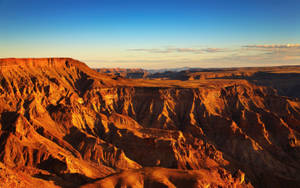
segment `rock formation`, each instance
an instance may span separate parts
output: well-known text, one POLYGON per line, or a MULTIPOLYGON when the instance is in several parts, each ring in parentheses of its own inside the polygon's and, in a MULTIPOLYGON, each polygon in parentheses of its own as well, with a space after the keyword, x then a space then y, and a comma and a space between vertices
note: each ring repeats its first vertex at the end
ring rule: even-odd
POLYGON ((41 59, 0 59, 0 181, 1 187, 27 187, 31 186, 60 187, 207 187, 300 187, 300 98, 279 95, 280 93, 271 87, 244 79, 223 78, 179 81, 169 80, 135 80, 98 73, 81 62, 68 58, 45 58, 41 59))

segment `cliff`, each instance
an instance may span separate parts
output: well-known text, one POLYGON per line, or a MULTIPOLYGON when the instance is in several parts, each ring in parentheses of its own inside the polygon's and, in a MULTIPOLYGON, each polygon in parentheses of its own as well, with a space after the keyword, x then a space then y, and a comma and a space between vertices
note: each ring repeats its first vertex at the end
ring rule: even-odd
POLYGON ((258 84, 242 79, 210 79, 181 81, 163 80, 132 80, 98 73, 87 67, 84 63, 68 58, 45 58, 43 59, 0 59, 0 136, 1 142, 0 149, 0 185, 8 187, 22 186, 75 187, 79 186, 90 187, 117 187, 121 186, 140 187, 217 187, 299 187, 300 151, 300 99, 279 95, 277 91, 270 87, 258 84))

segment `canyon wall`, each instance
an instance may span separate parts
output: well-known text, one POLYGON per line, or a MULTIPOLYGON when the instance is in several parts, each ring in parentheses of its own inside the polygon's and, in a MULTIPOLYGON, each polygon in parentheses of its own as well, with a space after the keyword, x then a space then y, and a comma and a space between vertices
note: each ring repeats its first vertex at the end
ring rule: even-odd
POLYGON ((143 187, 218 187, 300 187, 300 140, 300 102, 297 97, 281 96, 274 88, 242 79, 211 79, 179 81, 174 82, 166 80, 132 80, 98 73, 79 61, 68 58, 45 58, 43 59, 0 59, 0 143, 0 184, 10 187, 21 186, 75 187, 79 186, 92 187, 116 187, 120 186, 143 187))

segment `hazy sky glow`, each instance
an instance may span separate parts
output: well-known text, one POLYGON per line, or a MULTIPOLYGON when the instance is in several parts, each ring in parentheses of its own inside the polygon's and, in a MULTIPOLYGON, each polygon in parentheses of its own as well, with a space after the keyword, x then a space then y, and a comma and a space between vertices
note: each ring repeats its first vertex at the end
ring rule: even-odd
POLYGON ((150 0, 146 1, 140 0, 133 1, 128 0, 0 0, 0 58, 13 57, 70 57, 81 60, 93 67, 139 67, 144 68, 201 67, 263 66, 300 64, 300 0, 294 0, 198 0, 150 0))

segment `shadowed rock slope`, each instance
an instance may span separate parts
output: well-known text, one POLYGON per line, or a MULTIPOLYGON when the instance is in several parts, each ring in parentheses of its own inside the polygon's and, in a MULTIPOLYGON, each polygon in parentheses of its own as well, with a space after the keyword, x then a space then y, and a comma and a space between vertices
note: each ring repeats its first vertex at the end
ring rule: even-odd
POLYGON ((2 187, 27 187, 31 186, 58 187, 219 187, 300 187, 300 140, 300 101, 296 98, 283 97, 270 87, 260 86, 241 79, 237 80, 229 79, 178 81, 132 80, 100 74, 87 67, 84 63, 68 58, 45 58, 41 59, 0 59, 0 175, 0 183, 2 187))

